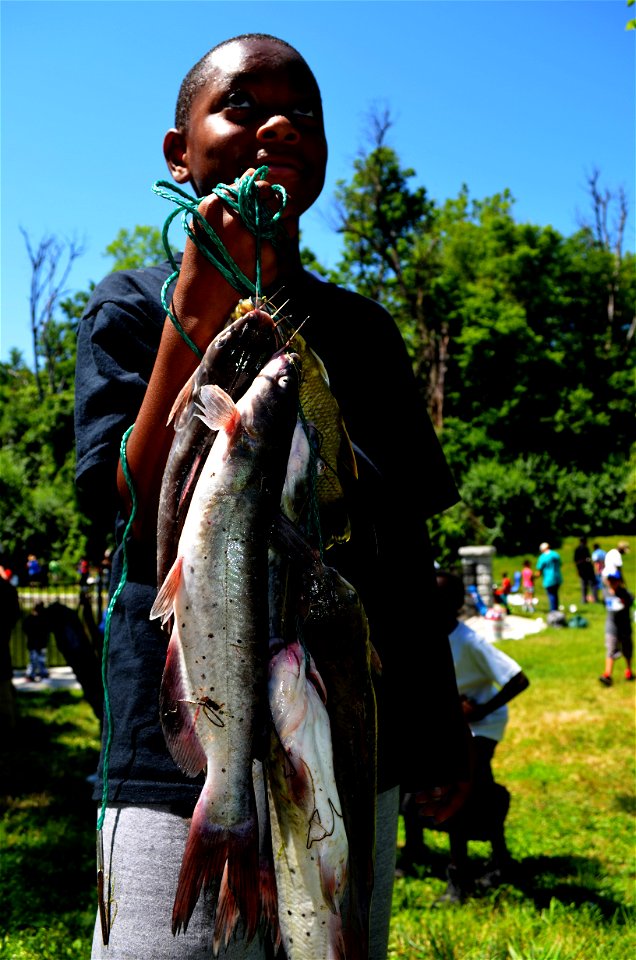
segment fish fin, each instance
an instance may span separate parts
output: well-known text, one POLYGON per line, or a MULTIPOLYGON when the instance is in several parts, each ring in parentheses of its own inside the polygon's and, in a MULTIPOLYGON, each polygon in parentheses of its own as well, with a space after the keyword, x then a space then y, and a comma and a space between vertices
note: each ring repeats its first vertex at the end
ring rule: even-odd
POLYGON ((193 390, 193 384, 198 370, 195 370, 181 389, 175 400, 170 412, 166 425, 169 425, 175 418, 175 431, 180 427, 180 420, 188 405, 191 399, 193 390))
POLYGON ((256 932, 260 917, 260 892, 258 886, 254 881, 259 874, 258 823, 255 817, 228 830, 227 859, 224 869, 216 909, 213 948, 216 957, 221 942, 227 947, 240 915, 245 926, 245 938, 248 943, 252 940, 256 932))
POLYGON ((222 875, 227 858, 228 838, 228 829, 212 822, 207 815, 207 800, 209 788, 207 782, 200 796, 194 811, 180 870, 172 915, 172 931, 175 936, 182 929, 185 934, 190 919, 202 889, 206 889, 222 875))
POLYGON ((327 691, 325 685, 313 659, 310 655, 306 673, 308 681, 312 683, 323 704, 327 704, 327 691))
POLYGON ((281 943, 281 932, 278 917, 278 903, 276 883, 274 869, 271 855, 267 857, 260 856, 260 902, 261 916, 264 922, 265 930, 269 930, 275 955, 277 954, 281 943))
POLYGON ((178 556, 160 588, 157 595, 150 612, 149 619, 154 619, 161 618, 163 626, 173 613, 174 600, 180 583, 183 558, 178 556))
POLYGON ((206 445, 202 452, 196 454, 189 467, 188 472, 180 490, 177 508, 177 515, 180 515, 183 510, 185 504, 189 505, 191 499, 190 495, 196 485, 200 472, 200 467, 203 461, 204 456, 209 452, 209 447, 206 445))
POLYGON ((233 433, 240 422, 240 414, 234 400, 221 388, 215 384, 209 384, 202 387, 199 394, 201 402, 196 404, 201 413, 195 414, 212 430, 217 431, 222 430, 229 434, 233 433))
POLYGON ((188 701, 188 696, 184 679, 182 651, 177 631, 173 629, 166 657, 160 692, 160 718, 165 740, 173 760, 186 775, 193 777, 199 774, 207 766, 207 758, 195 730, 192 707, 188 701))
POLYGON ((371 643, 369 643, 370 649, 370 665, 371 671, 376 675, 381 677, 383 670, 382 662, 375 646, 371 643))
POLYGON ((328 862, 327 858, 322 858, 320 862, 320 885, 324 900, 332 913, 336 915, 340 913, 340 903, 342 899, 344 884, 344 879, 334 865, 328 862))

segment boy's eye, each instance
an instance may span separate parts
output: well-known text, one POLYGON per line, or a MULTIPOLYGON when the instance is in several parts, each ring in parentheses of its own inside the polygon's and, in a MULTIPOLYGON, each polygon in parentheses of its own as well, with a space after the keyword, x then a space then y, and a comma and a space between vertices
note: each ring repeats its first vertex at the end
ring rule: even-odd
POLYGON ((303 103, 294 107, 294 113, 300 116, 310 118, 316 118, 316 110, 312 103, 303 103))
POLYGON ((237 90, 230 93, 227 98, 227 105, 232 108, 239 109, 248 108, 252 106, 252 101, 248 94, 241 90, 237 90))

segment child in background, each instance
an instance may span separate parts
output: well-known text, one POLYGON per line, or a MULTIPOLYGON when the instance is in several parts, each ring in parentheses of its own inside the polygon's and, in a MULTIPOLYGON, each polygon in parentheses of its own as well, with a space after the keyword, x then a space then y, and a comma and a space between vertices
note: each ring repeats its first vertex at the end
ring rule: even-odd
POLYGON ((38 682, 49 677, 49 673, 46 664, 46 655, 50 634, 49 626, 45 618, 45 610, 43 602, 37 602, 32 611, 24 620, 23 629, 27 639, 27 648, 29 652, 29 665, 26 672, 26 680, 38 682))
POLYGON ((523 562, 521 574, 523 594, 523 600, 522 611, 532 613, 534 610, 534 583, 535 575, 533 570, 531 561, 526 558, 523 562))
POLYGON ((634 681, 634 675, 631 668, 633 648, 632 626, 630 612, 634 599, 623 583, 621 574, 617 572, 606 577, 606 600, 605 646, 606 652, 605 669, 599 680, 603 685, 609 687, 613 684, 612 675, 614 661, 623 656, 626 664, 625 677, 626 681, 634 681))
POLYGON ((502 580, 500 586, 494 590, 495 601, 500 603, 504 607, 506 612, 509 612, 508 601, 508 595, 510 594, 512 587, 512 582, 507 572, 505 570, 502 574, 502 580))

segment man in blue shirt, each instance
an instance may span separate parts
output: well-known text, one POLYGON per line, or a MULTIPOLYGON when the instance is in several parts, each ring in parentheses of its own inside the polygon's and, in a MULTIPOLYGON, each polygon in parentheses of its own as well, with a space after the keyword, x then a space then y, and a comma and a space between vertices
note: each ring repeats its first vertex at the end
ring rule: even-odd
POLYGON ((537 564, 537 572, 541 574, 543 586, 545 588, 548 598, 550 612, 555 611, 559 609, 559 588, 562 583, 561 562, 560 555, 550 547, 549 543, 545 542, 540 545, 540 555, 537 564))

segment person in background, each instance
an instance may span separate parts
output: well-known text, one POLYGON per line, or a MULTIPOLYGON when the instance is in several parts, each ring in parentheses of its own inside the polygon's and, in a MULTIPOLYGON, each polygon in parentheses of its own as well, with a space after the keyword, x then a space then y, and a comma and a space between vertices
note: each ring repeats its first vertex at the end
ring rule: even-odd
POLYGON ((627 589, 619 573, 610 573, 607 578, 605 602, 606 606, 605 639, 606 656, 604 673, 598 678, 602 685, 609 687, 613 682, 612 675, 614 662, 622 656, 625 660, 625 678, 628 682, 634 680, 632 669, 633 641, 632 626, 630 611, 634 601, 634 597, 627 589))
POLYGON ((12 681, 13 669, 11 651, 11 635, 20 615, 20 605, 18 592, 15 586, 11 581, 11 571, 9 567, 5 566, 6 558, 0 557, 0 731, 5 732, 14 729, 16 716, 15 705, 15 694, 12 681))
POLYGON ((50 676, 46 665, 46 655, 50 634, 49 626, 44 615, 44 606, 43 602, 37 602, 31 613, 27 615, 23 623, 23 627, 27 640, 27 647, 29 654, 29 665, 26 672, 26 680, 37 682, 50 676))
MULTIPOLYGON (((504 827, 511 797, 505 787, 495 782, 491 764, 497 745, 503 738, 508 720, 507 703, 529 686, 529 680, 518 663, 458 618, 464 605, 464 587, 462 579, 442 569, 436 572, 440 608, 448 629, 457 682, 464 714, 472 735, 473 771, 470 794, 459 812, 435 828, 449 833, 450 861, 447 871, 447 889, 437 902, 462 902, 475 886, 484 889, 495 887, 511 877, 513 862, 506 843, 504 827), (488 841, 491 846, 491 859, 486 871, 473 882, 469 869, 468 843, 471 839, 488 841)), ((405 832, 405 844, 398 861, 398 875, 411 871, 413 864, 426 862, 426 851, 422 836, 424 823, 410 795, 405 793, 402 804, 405 832)))
MULTIPOLYGON (((358 590, 369 619, 371 639, 383 664, 378 684, 378 755, 377 832, 369 957, 386 958, 395 860, 400 782, 416 793, 423 810, 443 819, 461 803, 468 774, 467 740, 448 641, 435 606, 435 578, 425 518, 457 502, 458 493, 418 390, 407 350, 394 320, 379 304, 321 279, 302 268, 298 220, 320 195, 325 176, 327 148, 319 86, 304 58, 285 41, 263 34, 248 34, 222 42, 204 55, 185 77, 178 95, 175 125, 164 137, 164 156, 174 181, 195 191, 199 213, 219 237, 234 262, 254 281, 256 256, 259 251, 263 296, 284 298, 286 317, 305 322, 302 336, 322 360, 352 441, 368 459, 351 491, 351 541, 330 550, 330 561, 358 590), (280 244, 258 243, 239 215, 214 192, 217 185, 249 177, 264 166, 269 170, 255 188, 264 205, 279 206, 271 185, 280 184, 287 192, 280 244), (414 641, 412 623, 427 608, 427 645, 414 641), (415 755, 403 731, 424 728, 423 753, 415 755), (391 405, 377 386, 378 360, 391 391, 391 405), (393 450, 409 448, 409 471, 404 471, 393 450), (396 419, 394 409, 408 411, 396 419)), ((134 424, 126 442, 126 459, 138 506, 129 546, 126 586, 113 606, 109 632, 108 690, 114 733, 107 755, 105 739, 94 798, 108 797, 103 836, 110 876, 114 877, 117 914, 106 946, 97 921, 92 959, 119 957, 209 960, 214 925, 213 898, 200 897, 185 936, 173 937, 170 928, 175 883, 201 781, 189 778, 176 767, 162 735, 157 707, 166 651, 166 633, 148 616, 157 592, 157 516, 160 485, 175 430, 165 425, 177 394, 199 362, 165 312, 160 291, 174 268, 166 262, 142 270, 113 272, 97 286, 79 324, 75 390, 76 476, 79 499, 103 539, 116 527, 118 544, 112 559, 112 590, 122 581, 123 536, 132 500, 120 462, 121 436, 134 424)), ((179 276, 171 290, 171 310, 201 352, 223 328, 241 296, 189 238, 179 259, 179 276)), ((231 940, 223 960, 263 957, 265 944, 231 940)))
POLYGON ((512 582, 507 572, 505 570, 502 574, 501 584, 494 590, 494 599, 504 607, 506 612, 509 612, 508 601, 508 597, 512 588, 512 582))
POLYGON ((90 565, 86 556, 81 557, 77 567, 77 572, 79 576, 79 584, 81 589, 85 589, 87 586, 90 569, 90 565))
POLYGON ((540 554, 537 563, 537 572, 542 578, 542 583, 548 598, 549 608, 550 612, 559 610, 559 589, 562 583, 561 558, 557 551, 553 550, 548 542, 544 542, 539 546, 540 554))
POLYGON ((592 603, 597 601, 595 572, 586 536, 580 536, 578 544, 574 552, 574 561, 580 581, 582 603, 592 603))
POLYGON ((591 558, 594 567, 596 586, 595 594, 598 602, 601 602, 600 593, 602 589, 602 574, 606 553, 601 547, 599 543, 594 543, 591 558))
POLYGON ((629 553, 630 548, 628 541, 619 541, 616 547, 609 550, 605 555, 602 573, 602 579, 605 586, 607 586, 607 580, 611 577, 617 577, 624 582, 623 561, 625 554, 629 553))
POLYGON ((42 573, 42 568, 35 554, 28 554, 26 565, 27 581, 30 584, 38 585, 41 583, 42 573))
POLYGON ((521 576, 523 595, 523 600, 522 611, 532 613, 534 610, 534 585, 535 575, 530 559, 524 559, 521 572, 521 576))

